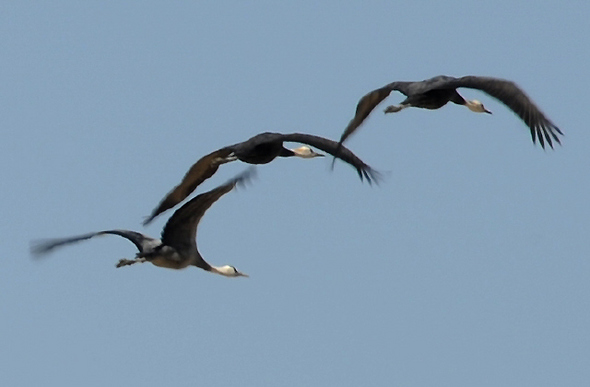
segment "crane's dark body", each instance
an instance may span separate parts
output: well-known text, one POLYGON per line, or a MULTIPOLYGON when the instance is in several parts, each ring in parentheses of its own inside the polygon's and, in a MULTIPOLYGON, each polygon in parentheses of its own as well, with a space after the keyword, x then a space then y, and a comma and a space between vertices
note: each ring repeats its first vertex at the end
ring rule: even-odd
POLYGON ((465 105, 466 101, 456 90, 456 87, 448 86, 455 78, 444 76, 439 76, 420 82, 394 82, 382 88, 388 94, 384 94, 383 100, 394 90, 399 91, 407 97, 400 105, 407 105, 420 108, 434 110, 441 108, 449 102, 453 102, 460 105, 465 105))
POLYGON ((181 269, 191 265, 207 271, 212 271, 212 266, 203 259, 197 248, 196 239, 197 227, 204 214, 220 197, 229 192, 238 184, 243 184, 252 176, 253 170, 245 172, 224 184, 210 191, 200 194, 186 203, 173 214, 163 228, 161 239, 155 239, 143 234, 127 230, 108 230, 90 233, 67 238, 46 240, 33 244, 32 253, 36 255, 46 254, 58 247, 89 239, 99 235, 111 234, 123 237, 131 241, 137 247, 138 252, 134 260, 121 259, 117 265, 119 267, 146 261, 150 262, 156 266, 175 269, 181 269))
POLYGON ((393 82, 385 86, 370 92, 361 98, 357 106, 355 117, 350 122, 341 137, 339 144, 343 143, 364 121, 378 104, 382 102, 394 90, 402 93, 407 97, 399 106, 409 106, 433 110, 438 109, 450 102, 460 105, 466 105, 467 101, 455 89, 462 87, 481 90, 504 104, 520 117, 529 128, 534 143, 538 140, 543 148, 546 142, 553 148, 553 141, 560 143, 559 135, 563 135, 560 129, 547 118, 527 95, 512 81, 488 77, 468 76, 457 78, 442 75, 427 80, 416 82, 393 82))
POLYGON ((171 191, 167 195, 146 219, 144 225, 148 224, 161 213, 173 207, 187 197, 203 182, 212 176, 218 169, 220 165, 233 160, 232 156, 243 162, 251 164, 264 164, 269 163, 277 157, 290 157, 296 154, 283 146, 283 142, 296 142, 309 145, 331 154, 349 164, 355 168, 361 180, 365 179, 370 183, 379 179, 379 173, 366 164, 352 152, 343 146, 338 150, 340 146, 337 142, 322 137, 298 133, 286 134, 266 132, 257 135, 243 142, 224 147, 203 157, 193 164, 180 183, 171 191))
POLYGON ((247 141, 230 146, 225 148, 232 152, 240 161, 251 164, 266 164, 271 162, 277 157, 290 157, 296 154, 283 146, 283 135, 276 133, 263 133, 253 137, 247 141))
POLYGON ((426 109, 435 110, 441 108, 449 102, 453 102, 460 105, 464 105, 466 102, 464 98, 454 89, 435 89, 424 93, 410 94, 405 100, 400 103, 402 105, 409 105, 415 107, 426 109))

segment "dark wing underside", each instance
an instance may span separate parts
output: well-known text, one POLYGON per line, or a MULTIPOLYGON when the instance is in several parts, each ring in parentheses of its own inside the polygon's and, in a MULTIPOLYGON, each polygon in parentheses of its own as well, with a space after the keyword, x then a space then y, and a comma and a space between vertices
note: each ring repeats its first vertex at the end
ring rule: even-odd
POLYGON ((230 155, 232 151, 232 147, 225 147, 209 154, 198 160, 189 170, 182 179, 181 183, 172 190, 167 195, 160 203, 158 207, 154 209, 151 215, 147 217, 143 224, 147 226, 155 217, 178 204, 191 194, 197 187, 216 172, 219 166, 216 160, 225 158, 230 155))
POLYGON ((237 184, 245 184, 254 174, 255 168, 252 167, 221 186, 197 196, 186 203, 171 216, 164 228, 162 234, 162 244, 173 247, 179 253, 196 251, 199 256, 196 245, 196 234, 198 225, 205 212, 222 196, 231 191, 237 184))
POLYGON ((64 238, 50 239, 35 241, 31 243, 31 253, 37 256, 49 253, 55 249, 62 246, 90 239, 96 236, 99 236, 107 234, 117 235, 125 238, 131 241, 137 248, 142 253, 149 243, 153 243, 154 239, 136 232, 125 230, 106 230, 70 237, 64 238))
POLYGON ((381 178, 380 174, 365 163, 346 147, 334 141, 321 137, 313 135, 297 133, 287 134, 282 135, 282 140, 285 141, 303 143, 312 146, 328 153, 335 157, 340 159, 354 167, 357 171, 361 180, 366 179, 369 184, 373 182, 378 183, 381 178))
POLYGON ((519 88, 514 82, 497 78, 470 76, 467 76, 453 80, 449 85, 455 87, 462 87, 476 89, 483 91, 504 104, 520 117, 530 129, 533 142, 538 138, 540 144, 544 149, 546 141, 553 149, 553 140, 560 144, 559 135, 563 135, 560 129, 548 119, 522 89, 519 88))

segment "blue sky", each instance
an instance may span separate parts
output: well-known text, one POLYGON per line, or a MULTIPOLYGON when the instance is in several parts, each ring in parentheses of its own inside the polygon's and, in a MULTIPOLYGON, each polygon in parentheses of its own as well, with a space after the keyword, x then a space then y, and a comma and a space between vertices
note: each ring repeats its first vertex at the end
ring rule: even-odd
MULTIPOLYGON (((349 386, 584 386, 590 378, 590 209, 587 95, 590 57, 590 4, 581 2, 540 1, 533 6, 512 2, 259 2, 54 2, 4 2, 0 7, 0 111, 4 128, 0 148, 3 251, 0 273, 0 377, 7 385, 86 386, 123 385, 293 386, 310 385, 349 386), (564 132, 563 145, 552 151, 533 146, 526 126, 504 106, 479 91, 462 89, 464 97, 481 99, 494 115, 480 115, 453 104, 436 111, 409 109, 386 117, 379 107, 347 144, 358 156, 387 176, 378 188, 361 183, 352 168, 340 162, 330 172, 330 159, 281 159, 260 167, 254 184, 225 195, 207 213, 200 225, 198 242, 202 255, 214 265, 233 264, 251 278, 228 279, 193 268, 175 272, 146 264, 115 270, 117 259, 135 256, 134 245, 118 237, 104 237, 65 248, 38 262, 29 258, 29 240, 122 227, 158 236, 171 211, 144 229, 141 222, 198 158, 218 148, 244 140, 262 131, 303 132, 337 139, 353 115, 359 97, 393 80, 420 80, 441 74, 495 76, 516 81, 564 132)), ((213 188, 246 168, 242 163, 230 163, 199 188, 199 192, 213 188)), ((384 104, 400 102, 404 97, 394 92, 384 104)))

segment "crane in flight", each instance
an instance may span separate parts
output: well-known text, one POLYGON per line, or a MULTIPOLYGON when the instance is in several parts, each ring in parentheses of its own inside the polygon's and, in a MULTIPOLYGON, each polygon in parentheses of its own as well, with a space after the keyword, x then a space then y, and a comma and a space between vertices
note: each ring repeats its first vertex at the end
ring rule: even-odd
POLYGON ((150 262, 156 266, 174 269, 182 269, 192 265, 207 271, 229 277, 249 277, 232 266, 228 265, 217 267, 206 262, 197 249, 196 238, 198 224, 208 208, 225 194, 229 192, 237 185, 243 185, 250 180, 254 173, 254 167, 250 169, 212 190, 201 194, 190 200, 174 213, 163 228, 161 239, 156 239, 137 232, 126 230, 109 230, 94 232, 66 238, 45 240, 32 243, 31 251, 34 256, 40 256, 48 253, 59 247, 103 235, 118 235, 131 241, 139 249, 135 259, 122 259, 117 263, 116 268, 143 262, 150 262))
POLYGON ((297 133, 286 134, 266 132, 257 135, 243 142, 221 148, 201 158, 191 167, 177 186, 173 188, 145 220, 144 225, 148 224, 160 214, 178 204, 191 194, 201 183, 215 174, 220 165, 237 160, 251 164, 265 164, 271 162, 277 157, 298 157, 306 159, 325 156, 306 146, 293 149, 284 148, 283 142, 297 142, 309 145, 331 154, 349 164, 355 168, 361 180, 365 179, 370 183, 380 181, 380 173, 369 166, 348 149, 331 140, 314 135, 297 133))
POLYGON ((342 135, 338 144, 342 145, 349 136, 356 131, 377 105, 387 98, 392 91, 398 91, 408 97, 397 105, 391 105, 384 109, 385 113, 394 113, 408 107, 414 107, 433 110, 441 108, 449 102, 465 106, 473 112, 492 114, 479 100, 466 100, 457 92, 457 88, 468 88, 481 90, 504 104, 520 117, 529 128, 534 144, 538 138, 540 144, 544 149, 546 143, 553 149, 553 141, 560 143, 559 135, 563 135, 562 131, 546 117, 526 93, 512 81, 497 78, 476 76, 466 76, 458 78, 441 75, 424 81, 412 82, 396 81, 367 93, 358 102, 355 115, 346 128, 342 135))

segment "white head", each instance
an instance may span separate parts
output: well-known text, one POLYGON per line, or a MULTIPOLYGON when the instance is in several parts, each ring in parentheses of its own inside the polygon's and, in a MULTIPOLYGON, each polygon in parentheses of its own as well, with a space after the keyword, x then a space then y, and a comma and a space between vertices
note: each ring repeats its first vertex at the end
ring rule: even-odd
POLYGON ((475 112, 492 114, 492 112, 488 110, 484 107, 483 103, 477 100, 466 100, 466 105, 471 111, 475 112))
POLYGON ((305 158, 324 157, 324 155, 316 152, 314 151, 310 148, 306 146, 301 146, 301 147, 290 150, 295 154, 293 155, 303 158, 305 158))
POLYGON ((212 272, 229 277, 250 277, 246 274, 238 271, 234 266, 226 265, 225 266, 217 267, 213 267, 212 265, 212 272))

